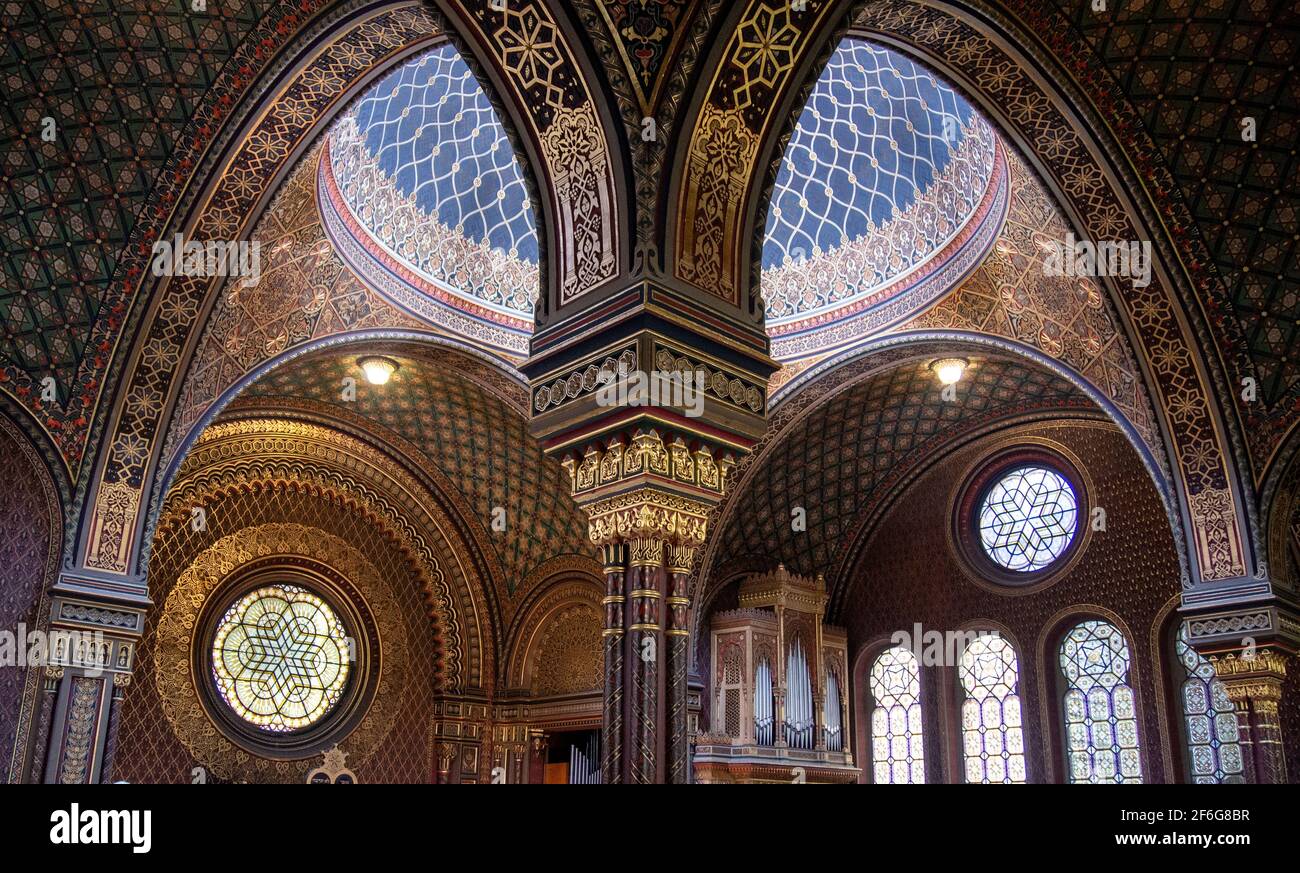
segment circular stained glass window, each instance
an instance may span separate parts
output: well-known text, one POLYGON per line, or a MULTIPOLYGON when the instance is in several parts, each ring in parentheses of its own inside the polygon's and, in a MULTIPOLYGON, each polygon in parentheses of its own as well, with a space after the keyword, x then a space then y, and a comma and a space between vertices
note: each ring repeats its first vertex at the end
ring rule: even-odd
POLYGON ((217 625, 212 645, 212 675, 222 700, 241 719, 265 731, 281 733, 303 729, 319 721, 339 702, 349 675, 349 644, 346 629, 332 608, 320 598, 301 587, 272 584, 249 592, 229 607, 217 625))
POLYGON ((1074 490, 1064 477, 1047 467, 1030 465, 1011 469, 998 478, 985 493, 978 509, 977 528, 984 551, 998 566, 1015 573, 1032 573, 1046 568, 1067 550, 1077 530, 1078 503, 1074 490))

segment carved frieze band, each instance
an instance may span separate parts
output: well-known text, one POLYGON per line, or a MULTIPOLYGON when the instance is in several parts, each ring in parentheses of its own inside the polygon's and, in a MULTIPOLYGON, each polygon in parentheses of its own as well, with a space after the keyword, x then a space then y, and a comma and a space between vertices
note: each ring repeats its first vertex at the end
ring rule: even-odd
POLYGON ((713 493, 720 497, 726 489, 728 477, 736 462, 732 455, 702 444, 693 451, 680 436, 666 442, 657 430, 645 429, 636 433, 627 444, 621 437, 613 439, 605 446, 591 445, 580 460, 572 456, 560 462, 570 476, 573 495, 580 499, 589 492, 641 476, 654 475, 713 493))

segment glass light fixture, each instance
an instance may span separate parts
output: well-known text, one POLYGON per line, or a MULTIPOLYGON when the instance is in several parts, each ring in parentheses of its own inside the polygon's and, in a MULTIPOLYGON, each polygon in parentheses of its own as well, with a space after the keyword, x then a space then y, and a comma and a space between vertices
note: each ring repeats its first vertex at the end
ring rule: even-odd
POLYGON ((957 358, 948 358, 935 361, 929 366, 943 385, 953 385, 961 379, 968 364, 965 359, 957 358))
POLYGON ((358 359, 357 363, 362 368, 367 380, 370 384, 378 386, 386 384, 399 366, 396 361, 382 356, 368 356, 358 359))

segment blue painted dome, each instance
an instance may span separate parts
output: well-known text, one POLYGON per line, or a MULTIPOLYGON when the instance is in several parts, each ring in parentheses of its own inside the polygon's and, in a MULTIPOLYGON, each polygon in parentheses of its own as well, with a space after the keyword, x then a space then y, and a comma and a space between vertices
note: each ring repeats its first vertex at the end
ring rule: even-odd
POLYGON ((519 160, 487 96, 455 48, 445 43, 406 62, 378 82, 343 115, 331 130, 318 181, 318 193, 328 234, 353 269, 403 309, 496 350, 515 355, 525 353, 539 282, 537 227, 519 160))
POLYGON ((915 313, 947 292, 976 265, 996 237, 1006 206, 1006 167, 995 132, 964 98, 926 69, 894 51, 858 38, 847 38, 837 48, 816 83, 785 152, 771 200, 762 255, 762 284, 768 328, 778 359, 795 359, 849 344, 915 313))

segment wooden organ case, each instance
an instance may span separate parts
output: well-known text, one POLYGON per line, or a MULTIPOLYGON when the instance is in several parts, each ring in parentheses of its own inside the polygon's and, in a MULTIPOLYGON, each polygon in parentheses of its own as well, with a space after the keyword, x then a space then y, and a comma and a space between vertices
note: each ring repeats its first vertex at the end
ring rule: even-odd
POLYGON ((693 762, 695 783, 775 782, 855 783, 860 771, 854 767, 850 749, 847 638, 845 630, 822 623, 828 598, 824 580, 797 576, 780 566, 773 572, 749 577, 739 585, 739 608, 716 613, 711 620, 711 730, 697 737, 693 762))

